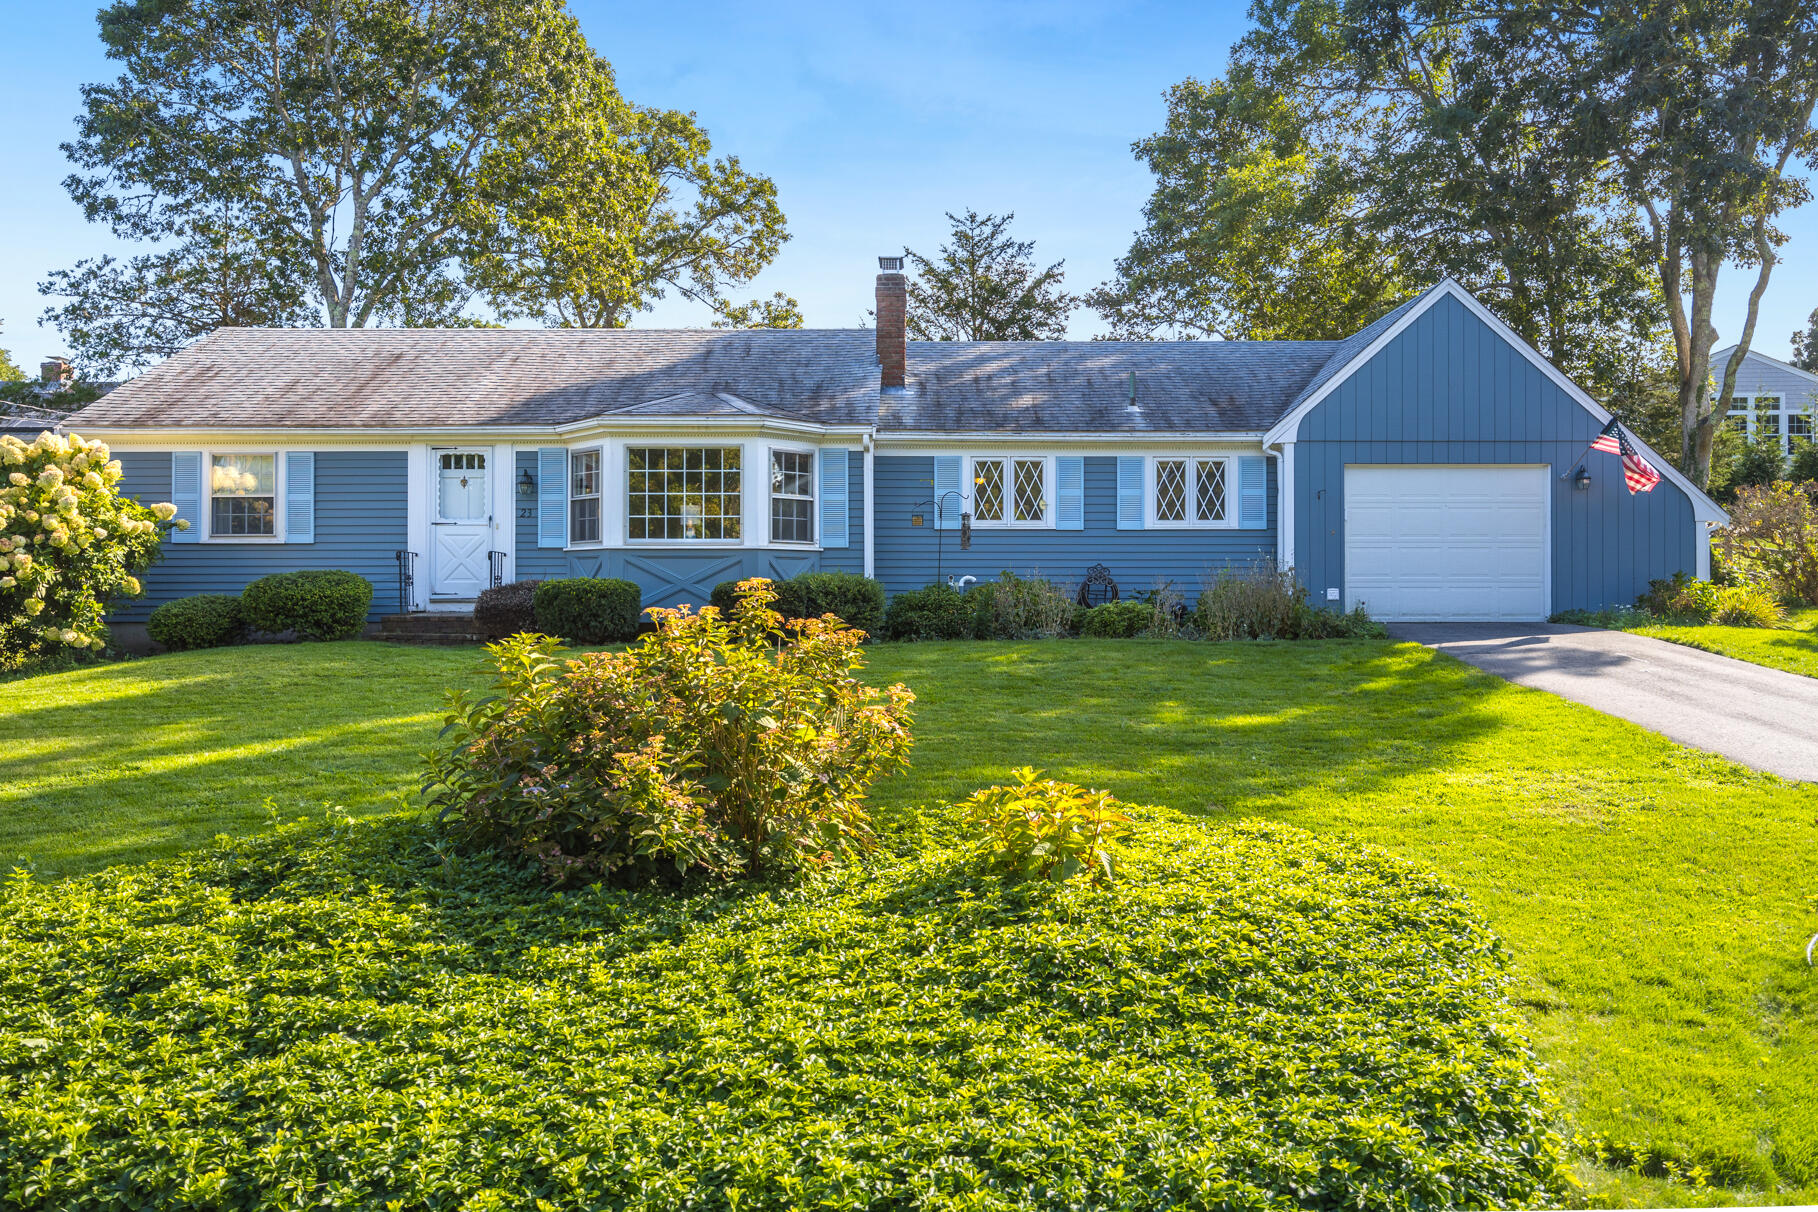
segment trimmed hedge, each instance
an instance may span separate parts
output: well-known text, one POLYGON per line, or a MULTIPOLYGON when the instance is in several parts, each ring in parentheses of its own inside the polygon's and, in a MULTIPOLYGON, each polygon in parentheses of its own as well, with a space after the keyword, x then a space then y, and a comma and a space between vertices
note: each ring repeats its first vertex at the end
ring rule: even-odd
POLYGON ((810 572, 776 583, 778 599, 774 607, 785 619, 816 618, 829 613, 836 615, 849 626, 875 637, 882 635, 885 595, 881 584, 873 579, 849 572, 810 572))
POLYGON ((232 841, 189 857, 52 883, 17 877, 0 901, 0 1188, 21 1211, 138 1206, 164 1209, 409 1207, 733 1208, 833 1207, 1093 1208, 1522 1207, 1558 1199, 1562 1183, 1554 1114, 1505 992, 1506 955, 1459 896, 1401 859, 1284 827, 1243 824, 1209 833, 1167 814, 1143 815, 1143 848, 1120 851, 1115 884, 1005 882, 958 848, 830 874, 812 890, 674 892, 595 885, 553 896, 528 865, 447 848, 434 826, 399 819, 232 841))
POLYGON ((268 575, 252 582, 240 594, 246 623, 255 630, 271 633, 294 632, 299 638, 321 640, 351 639, 363 632, 374 591, 371 583, 353 572, 338 570, 306 570, 268 575))
POLYGON ((537 585, 533 595, 534 616, 539 627, 566 640, 582 644, 625 642, 637 637, 642 613, 641 590, 635 583, 621 579, 580 577, 548 580, 537 585))
POLYGON ((152 640, 169 650, 178 651, 228 646, 241 642, 245 638, 246 624, 240 598, 232 595, 200 594, 164 603, 152 611, 147 620, 147 633, 152 640))
POLYGON ((534 594, 541 581, 529 580, 515 582, 486 589, 476 599, 473 614, 476 631, 485 638, 494 639, 538 630, 534 607, 534 594))
POLYGON ((1128 638, 1137 636, 1149 629, 1155 618, 1156 608, 1150 603, 1137 600, 1119 600, 1081 609, 1075 614, 1074 627, 1081 636, 1107 638, 1128 638))
POLYGON ((885 634, 889 640, 901 641, 973 639, 977 628, 977 606, 949 585, 935 584, 922 589, 901 593, 891 598, 885 613, 885 634))

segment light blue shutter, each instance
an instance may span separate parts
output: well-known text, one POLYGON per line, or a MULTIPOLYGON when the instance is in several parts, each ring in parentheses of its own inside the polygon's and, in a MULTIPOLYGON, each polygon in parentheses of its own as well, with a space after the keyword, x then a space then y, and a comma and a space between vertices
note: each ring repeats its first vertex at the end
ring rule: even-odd
POLYGON ((825 548, 841 548, 849 546, 849 452, 844 449, 820 451, 821 545, 825 548))
POLYGON ((936 505, 937 526, 942 529, 959 529, 960 514, 970 510, 969 494, 964 494, 962 483, 962 460, 960 456, 936 456, 934 460, 934 498, 936 505))
POLYGON ((174 543, 199 543, 202 531, 203 477, 203 456, 201 452, 172 452, 171 499, 177 510, 176 517, 189 522, 188 530, 172 530, 167 541, 174 543))
POLYGON ((567 542, 567 504, 568 452, 563 448, 540 448, 538 452, 538 547, 543 548, 563 548, 567 542))
POLYGON ((1237 459, 1239 500, 1238 521, 1239 527, 1245 529, 1261 529, 1267 527, 1267 471, 1265 458, 1261 456, 1244 456, 1237 459))
POLYGON ((291 451, 285 453, 285 543, 313 543, 315 538, 313 513, 315 491, 314 452, 291 451))
POLYGON ((1084 457, 1063 456, 1056 459, 1057 499, 1056 528, 1060 530, 1084 530, 1084 457))
POLYGON ((1145 460, 1143 456, 1119 456, 1117 462, 1117 530, 1138 530, 1144 528, 1144 466, 1145 460))

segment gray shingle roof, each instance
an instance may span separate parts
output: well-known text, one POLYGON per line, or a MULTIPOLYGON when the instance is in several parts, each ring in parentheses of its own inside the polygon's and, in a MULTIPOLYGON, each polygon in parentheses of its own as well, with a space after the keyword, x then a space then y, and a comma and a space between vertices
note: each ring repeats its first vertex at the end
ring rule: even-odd
POLYGON ((881 393, 873 330, 221 329, 72 417, 69 428, 193 427, 203 429, 411 429, 480 426, 558 426, 600 417, 703 418, 771 417, 827 424, 876 425, 881 432, 1091 433, 1260 432, 1329 379, 1419 300, 1409 301, 1346 341, 1038 342, 909 342, 907 389, 881 393))
POLYGON ((251 329, 221 329, 83 410, 71 422, 72 427, 178 426, 212 428, 394 428, 465 426, 560 425, 681 396, 681 415, 706 415, 707 402, 723 392, 762 410, 814 422, 871 424, 875 417, 878 376, 874 333, 865 330, 251 329))
POLYGON ((1331 356, 1338 342, 1187 341, 1177 342, 910 342, 908 350, 908 388, 881 397, 879 427, 881 431, 938 432, 1257 432, 1278 420, 1301 387, 1331 356), (1131 373, 1135 374, 1135 408, 1131 408, 1131 373))
POLYGON ((1430 293, 1444 283, 1441 282, 1411 298, 1346 339, 1336 343, 1328 359, 1283 409, 1281 416, 1293 410, 1337 375, 1366 348, 1430 293))

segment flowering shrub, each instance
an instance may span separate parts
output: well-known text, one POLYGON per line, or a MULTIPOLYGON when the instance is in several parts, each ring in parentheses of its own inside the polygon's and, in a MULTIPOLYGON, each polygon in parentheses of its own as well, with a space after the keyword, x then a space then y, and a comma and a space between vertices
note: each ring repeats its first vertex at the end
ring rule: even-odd
POLYGON ((1122 812, 1118 801, 1108 793, 1040 777, 1041 772, 1027 766, 1011 771, 1018 784, 981 789, 959 805, 968 831, 990 865, 1018 878, 1039 877, 1061 882, 1082 874, 1111 881, 1114 869, 1109 844, 1131 834, 1130 818, 1122 812))
POLYGON ((45 433, 29 444, 12 437, 0 437, 0 663, 14 663, 56 650, 99 650, 105 646, 104 610, 107 600, 142 592, 136 575, 158 559, 162 537, 174 527, 175 506, 167 503, 146 506, 116 493, 122 470, 102 443, 45 433))
POLYGON ((876 777, 907 764, 910 692, 899 684, 881 692, 857 681, 862 634, 835 621, 807 618, 785 637, 769 582, 748 581, 729 621, 717 610, 650 610, 657 629, 628 650, 561 660, 562 648, 547 636, 519 635, 490 646, 498 678, 486 697, 453 692, 444 734, 450 745, 428 756, 428 801, 463 840, 515 850, 535 859, 556 882, 582 882, 625 869, 669 867, 718 875, 797 870, 872 848, 875 839, 862 799, 876 777))
POLYGON ((1786 600, 1818 605, 1818 481, 1803 483, 1780 482, 1766 487, 1742 489, 1729 507, 1730 523, 1719 533, 1724 563, 1746 580, 1766 581, 1786 600))

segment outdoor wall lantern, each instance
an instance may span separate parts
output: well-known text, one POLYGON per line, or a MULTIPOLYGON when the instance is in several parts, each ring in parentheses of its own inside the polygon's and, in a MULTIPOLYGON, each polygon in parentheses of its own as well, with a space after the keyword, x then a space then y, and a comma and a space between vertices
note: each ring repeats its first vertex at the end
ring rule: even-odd
POLYGON ((1587 469, 1581 465, 1573 479, 1574 488, 1579 491, 1587 491, 1591 483, 1591 477, 1587 469))
POLYGON ((521 470, 517 487, 519 496, 526 498, 533 498, 536 494, 536 482, 527 468, 521 470))

